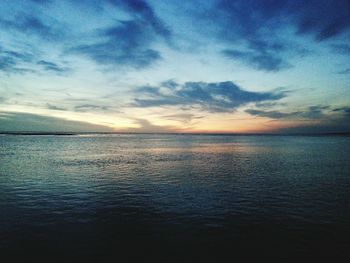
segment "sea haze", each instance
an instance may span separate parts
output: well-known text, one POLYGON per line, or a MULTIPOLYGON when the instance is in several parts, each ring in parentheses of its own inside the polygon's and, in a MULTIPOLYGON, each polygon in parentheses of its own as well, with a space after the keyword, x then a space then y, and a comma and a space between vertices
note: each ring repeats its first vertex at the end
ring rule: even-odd
POLYGON ((286 260, 293 258, 336 258, 349 255, 350 245, 350 136, 258 136, 126 134, 122 135, 97 135, 37 136, 5 135, 0 137, 0 258, 40 258, 119 259, 122 255, 130 258, 175 260, 194 259, 217 259, 228 255, 231 261, 238 258, 274 258, 286 260))

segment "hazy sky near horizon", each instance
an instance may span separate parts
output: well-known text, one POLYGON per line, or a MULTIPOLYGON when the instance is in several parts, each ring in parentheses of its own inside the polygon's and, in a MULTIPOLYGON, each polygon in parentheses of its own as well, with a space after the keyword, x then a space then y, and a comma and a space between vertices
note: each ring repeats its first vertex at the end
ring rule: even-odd
POLYGON ((230 1, 210 0, 206 1, 106 0, 97 1, 51 0, 1 0, 0 8, 0 131, 117 131, 140 132, 350 132, 350 2, 346 0, 242 0, 230 1))

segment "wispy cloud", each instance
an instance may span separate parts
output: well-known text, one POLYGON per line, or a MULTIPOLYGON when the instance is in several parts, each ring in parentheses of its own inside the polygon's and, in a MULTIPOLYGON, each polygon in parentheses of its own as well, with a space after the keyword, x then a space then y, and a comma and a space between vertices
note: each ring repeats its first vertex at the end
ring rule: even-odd
POLYGON ((47 103, 47 105, 46 103, 47 109, 54 110, 63 111, 67 111, 67 109, 63 107, 50 104, 51 103, 47 103))
POLYGON ((51 72, 57 74, 62 74, 70 72, 72 70, 69 68, 60 66, 56 63, 50 61, 44 60, 37 60, 37 55, 24 51, 17 51, 5 49, 0 47, 0 70, 9 74, 14 74, 35 73, 39 73, 42 71, 51 72))
POLYGON ((44 60, 41 60, 37 62, 37 65, 41 66, 45 71, 53 72, 59 74, 61 74, 66 73, 70 71, 70 68, 66 67, 59 66, 59 65, 53 62, 48 61, 44 60))
POLYGON ((111 108, 108 106, 103 106, 91 104, 81 104, 83 105, 78 105, 73 108, 75 109, 73 110, 82 112, 93 111, 99 110, 106 111, 107 111, 111 108))
POLYGON ((337 73, 339 74, 350 74, 350 68, 349 68, 342 70, 337 73))
POLYGON ((333 109, 333 112, 336 112, 344 115, 345 116, 350 118, 350 107, 339 107, 341 108, 337 108, 333 109))
POLYGON ((254 116, 265 117, 273 119, 318 119, 323 118, 328 116, 327 113, 330 109, 330 106, 322 106, 316 105, 318 106, 311 106, 305 109, 301 109, 300 111, 284 112, 283 111, 271 110, 270 111, 266 110, 248 109, 244 111, 250 114, 254 116))
POLYGON ((245 51, 241 51, 228 49, 223 51, 223 53, 227 58, 239 60, 246 64, 247 64, 259 70, 269 71, 274 72, 289 68, 292 66, 289 63, 284 61, 283 59, 275 54, 267 52, 245 51))
POLYGON ((199 82, 187 82, 183 84, 178 84, 170 86, 148 87, 140 87, 137 91, 138 98, 135 99, 132 106, 141 107, 174 106, 174 105, 187 106, 199 106, 202 110, 212 112, 232 112, 237 108, 246 104, 253 102, 272 101, 281 99, 286 96, 286 92, 281 90, 268 92, 254 92, 244 90, 232 82, 228 81, 226 82, 211 83, 199 82))
POLYGON ((252 109, 248 109, 244 112, 250 113, 249 114, 254 116, 265 117, 274 119, 289 118, 299 116, 300 112, 284 112, 272 110, 273 111, 267 111, 252 109))
POLYGON ((52 41, 61 39, 63 36, 63 32, 54 26, 46 24, 40 17, 22 12, 20 15, 15 16, 13 20, 0 19, 0 27, 1 27, 16 31, 26 35, 33 35, 45 40, 52 40, 52 41))
POLYGON ((0 47, 0 71, 2 71, 8 73, 20 73, 33 72, 33 70, 24 67, 24 64, 31 62, 33 59, 33 55, 29 53, 25 52, 20 53, 20 52, 5 49, 0 47))

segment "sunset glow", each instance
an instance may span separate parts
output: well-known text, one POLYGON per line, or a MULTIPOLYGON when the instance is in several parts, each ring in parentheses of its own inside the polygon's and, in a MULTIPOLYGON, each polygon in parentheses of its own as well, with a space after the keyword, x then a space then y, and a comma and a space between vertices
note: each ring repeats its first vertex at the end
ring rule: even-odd
POLYGON ((0 5, 0 32, 2 37, 0 41, 0 131, 63 131, 154 132, 258 133, 263 132, 349 132, 350 94, 349 34, 350 30, 349 5, 348 1, 287 1, 282 5, 277 1, 267 4, 262 1, 189 1, 118 1, 2 1, 0 5), (328 16, 322 16, 324 9, 328 11, 328 16))

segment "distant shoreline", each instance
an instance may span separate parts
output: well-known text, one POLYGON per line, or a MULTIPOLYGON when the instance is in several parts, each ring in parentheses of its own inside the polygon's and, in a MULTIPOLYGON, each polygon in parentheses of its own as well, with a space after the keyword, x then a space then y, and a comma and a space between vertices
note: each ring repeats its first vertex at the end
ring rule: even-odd
POLYGON ((154 133, 149 132, 149 133, 145 132, 141 133, 129 132, 0 132, 0 135, 24 136, 26 135, 31 136, 64 136, 87 135, 190 135, 213 136, 346 136, 344 137, 350 136, 350 132, 338 133, 154 133))

